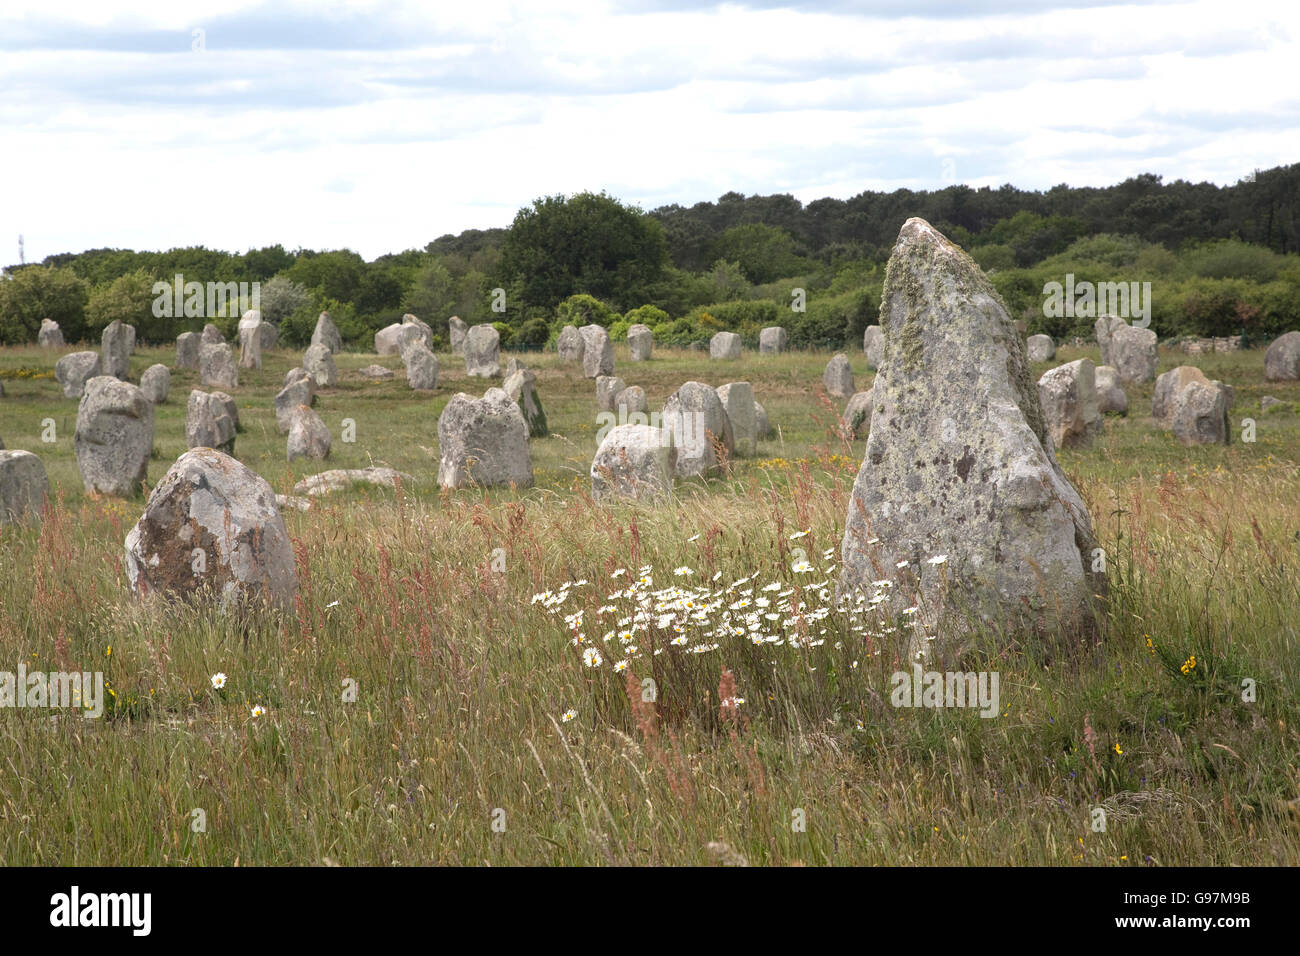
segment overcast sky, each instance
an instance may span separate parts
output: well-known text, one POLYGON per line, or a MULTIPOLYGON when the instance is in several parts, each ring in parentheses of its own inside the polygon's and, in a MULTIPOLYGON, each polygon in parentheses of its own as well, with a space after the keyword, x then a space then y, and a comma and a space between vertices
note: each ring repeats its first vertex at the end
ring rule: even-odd
POLYGON ((103 246, 155 249, 196 244, 236 251, 278 242, 287 248, 353 248, 368 258, 424 244, 447 232, 508 225, 519 207, 542 195, 601 189, 644 208, 715 199, 724 192, 791 193, 803 201, 905 187, 1107 185, 1142 172, 1228 185, 1255 169, 1300 161, 1300 3, 1253 0, 1117 3, 1100 0, 888 0, 861 2, 694 4, 675 0, 278 3, 79 0, 3 0, 0 26, 0 263, 17 261, 17 235, 25 236, 27 259, 103 246))

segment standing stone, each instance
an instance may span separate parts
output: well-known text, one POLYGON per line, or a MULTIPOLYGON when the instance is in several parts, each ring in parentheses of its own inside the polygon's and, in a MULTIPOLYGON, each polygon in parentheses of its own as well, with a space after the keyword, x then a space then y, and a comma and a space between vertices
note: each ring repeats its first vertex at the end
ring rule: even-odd
POLYGON ((242 431, 235 400, 228 393, 216 390, 210 393, 214 398, 222 404, 226 414, 232 421, 236 431, 242 431))
POLYGON ((715 473, 721 466, 715 444, 720 444, 728 456, 734 451, 734 438, 730 420, 715 390, 704 383, 693 381, 684 384, 667 400, 662 415, 663 428, 678 451, 675 467, 678 478, 715 473))
POLYGON ((879 370, 883 367, 885 342, 883 332, 880 326, 872 325, 865 328, 863 347, 868 365, 875 370, 879 370))
POLYGON ((136 328, 132 325, 128 324, 124 326, 126 334, 127 344, 127 350, 128 356, 134 354, 136 339, 136 328))
POLYGON ((305 379, 311 379, 314 386, 314 380, 310 373, 305 369, 300 366, 290 369, 285 375, 282 384, 286 386, 296 380, 305 379))
POLYGON ((672 491, 677 451, 662 429, 643 424, 623 424, 610 429, 605 435, 593 459, 590 471, 593 497, 597 502, 618 496, 643 501, 656 501, 669 496, 672 491))
POLYGON ((0 450, 0 525, 25 523, 30 520, 40 521, 45 500, 49 490, 48 478, 42 462, 36 455, 24 450, 0 450))
POLYGON ((331 446, 331 436, 329 430, 317 413, 304 403, 292 409, 288 414, 289 424, 287 443, 287 460, 291 462, 301 457, 319 460, 328 458, 331 446))
POLYGON ((774 430, 770 423, 768 415, 763 405, 756 401, 755 404, 755 410, 757 437, 761 440, 769 438, 774 434, 774 430))
POLYGON ((263 320, 259 310, 250 310, 245 312, 237 326, 237 336, 242 347, 246 335, 256 332, 257 338, 256 348, 260 357, 260 352, 272 349, 278 340, 278 330, 276 326, 263 320))
POLYGON ((102 374, 112 376, 124 381, 129 377, 130 351, 126 325, 119 320, 114 320, 103 331, 101 339, 101 364, 102 374))
POLYGON ((842 353, 834 355, 824 370, 823 383, 828 394, 836 398, 847 398, 852 396, 855 391, 853 372, 846 356, 842 353))
POLYGON ((168 397, 170 382, 170 370, 164 364, 156 364, 149 367, 141 376, 139 387, 149 401, 156 406, 164 403, 168 397))
POLYGON ((1174 399, 1171 423, 1174 435, 1183 445, 1216 444, 1228 444, 1230 440, 1230 428, 1228 418, 1228 410, 1230 406, 1229 394, 1223 383, 1216 381, 1197 381, 1193 380, 1179 391, 1174 399))
POLYGON ((409 386, 415 390, 432 390, 437 387, 439 368, 436 356, 421 341, 408 346, 402 356, 409 386))
POLYGON ((309 377, 296 379, 288 384, 275 396, 273 404, 279 433, 286 434, 289 430, 291 413, 300 405, 311 405, 314 400, 314 380, 309 377))
POLYGON ((760 335, 760 354, 776 354, 786 351, 788 344, 788 335, 784 327, 768 327, 761 330, 760 335))
POLYGON ((1127 415, 1128 407, 1128 397, 1119 382, 1117 369, 1109 366, 1100 366, 1095 369, 1094 378, 1098 402, 1098 409, 1101 414, 1114 414, 1127 415))
POLYGON ((1300 331, 1290 331, 1280 336, 1271 343, 1265 353, 1265 378, 1269 381, 1289 381, 1300 380, 1300 331))
POLYGON ((304 355, 302 366, 312 378, 317 388, 329 388, 337 385, 338 375, 332 352, 326 347, 320 344, 309 346, 304 355))
POLYGON ((465 341, 467 336, 468 327, 464 321, 457 316, 452 316, 449 320, 449 338, 451 350, 455 354, 463 354, 465 341))
POLYGON ((1284 404, 1282 401, 1272 396, 1265 396, 1260 399, 1260 410, 1266 412, 1272 408, 1280 406, 1284 404))
POLYGON ((343 344, 341 334, 333 321, 328 311, 324 311, 319 314, 309 345, 323 345, 333 353, 341 353, 343 344))
POLYGON ((65 398, 79 398, 83 395, 85 383, 90 379, 101 374, 101 357, 99 352, 82 351, 65 354, 55 364, 55 378, 62 385, 65 398))
POLYGON ((1190 366, 1179 366, 1162 374, 1157 378, 1154 389, 1152 405, 1152 417, 1158 425, 1165 428, 1171 427, 1177 396, 1186 386, 1193 382, 1208 383, 1208 379, 1198 367, 1190 366))
POLYGON ((1038 392, 1047 428, 1052 438, 1055 448, 1085 446, 1101 428, 1101 416, 1095 385, 1095 367, 1090 359, 1081 359, 1057 367, 1045 372, 1038 382, 1038 392))
POLYGON ((499 359, 499 333, 490 323, 481 323, 470 328, 466 337, 463 350, 467 374, 472 377, 494 378, 501 374, 499 359))
POLYGON ((648 361, 651 357, 654 339, 652 330, 644 324, 638 323, 629 327, 627 334, 627 340, 632 361, 648 361))
POLYGON ((223 400, 222 393, 207 393, 194 388, 188 398, 185 428, 186 441, 189 448, 204 447, 216 449, 233 456, 237 429, 237 420, 230 414, 230 409, 223 400))
POLYGON ((388 355, 399 355, 407 335, 418 336, 418 330, 410 331, 400 323, 394 323, 377 331, 374 336, 374 345, 376 353, 381 356, 388 355))
POLYGON ((1116 368, 1120 383, 1125 384, 1142 384, 1154 380, 1158 361, 1156 332, 1148 328, 1135 328, 1126 324, 1112 327, 1110 334, 1109 351, 1112 362, 1104 363, 1116 368))
POLYGON ((585 377, 593 379, 603 375, 612 375, 614 371, 614 358, 613 347, 606 329, 598 324, 590 324, 579 329, 583 342, 583 353, 582 358, 585 377))
POLYGON ((1114 330, 1127 324, 1124 320, 1118 317, 1110 315, 1099 317, 1094 324, 1094 328, 1101 354, 1101 365, 1116 367, 1111 350, 1112 339, 1114 330))
POLYGON ((584 348, 584 340, 577 327, 569 325, 562 328, 557 339, 557 352, 560 358, 565 361, 582 361, 584 348))
POLYGON ((737 457, 752 457, 756 454, 758 433, 753 390, 749 382, 727 383, 716 390, 725 411, 732 431, 734 451, 737 457))
POLYGON ((239 368, 260 370, 262 366, 262 338, 260 328, 263 324, 259 318, 256 323, 247 323, 247 319, 241 320, 239 330, 240 351, 239 368))
POLYGON ((739 359, 741 354, 741 340, 738 334, 726 331, 720 331, 712 336, 709 346, 710 358, 714 360, 728 360, 739 359))
POLYGON ((1055 344, 1050 336, 1043 334, 1038 334, 1027 337, 1027 354, 1030 362, 1044 362, 1053 360, 1056 352, 1055 344))
POLYGON ((74 450, 86 492, 126 497, 140 492, 153 446, 154 424, 154 407, 137 386, 122 382, 111 376, 101 375, 87 380, 78 411, 74 441, 74 450))
POLYGON ((873 389, 855 393, 850 400, 841 419, 841 430, 844 435, 853 439, 859 439, 869 434, 871 421, 873 389))
MULTIPOLYGON (((401 324, 409 329, 414 328, 419 333, 414 341, 420 341, 426 349, 432 351, 433 345, 433 332, 430 326, 413 314, 408 313, 403 316, 401 324)), ((411 333, 408 331, 407 344, 411 341, 409 337, 411 333)))
POLYGON ((198 369, 200 349, 202 342, 200 334, 192 331, 178 334, 176 341, 176 360, 175 364, 177 368, 198 369))
POLYGON ((392 370, 377 364, 372 364, 359 370, 358 374, 375 381, 386 380, 394 378, 395 374, 392 370))
POLYGON ((613 409, 619 416, 620 421, 626 423, 631 416, 637 414, 645 414, 648 409, 647 397, 643 389, 638 386, 628 386, 616 394, 613 401, 613 409))
POLYGON ((224 343, 203 345, 200 350, 200 384, 205 387, 238 388, 238 370, 230 344, 224 343))
POLYGON ((206 323, 201 335, 201 344, 221 344, 225 343, 225 338, 217 327, 211 323, 206 323))
POLYGON ((38 334, 38 345, 43 348, 52 348, 63 347, 65 344, 61 329, 58 323, 48 318, 43 318, 38 334))
POLYGON ((623 379, 619 377, 610 375, 601 375, 596 378, 596 391, 599 408, 603 411, 614 411, 614 398, 627 387, 623 379))
MULTIPOLYGON (((489 388, 481 400, 464 393, 457 393, 443 410, 438 423, 440 458, 438 481, 442 488, 458 488, 470 483, 483 487, 505 485, 527 488, 534 484, 527 424, 519 407, 503 389, 489 388)), ((466 356, 474 345, 471 338, 466 338, 466 356)))
POLYGON ((126 570, 131 591, 138 599, 157 594, 189 599, 208 596, 226 610, 263 603, 291 610, 298 584, 293 549, 271 485, 244 465, 214 448, 196 448, 181 455, 150 494, 143 515, 125 538, 126 570))
POLYGON ((916 605, 909 654, 937 653, 946 660, 960 652, 973 629, 1038 629, 1058 637, 1094 631, 1093 596, 1106 585, 1090 573, 1095 543, 1086 506, 1055 460, 1038 393, 1030 376, 1023 339, 988 279, 967 255, 920 218, 905 222, 887 267, 881 312, 887 358, 873 386, 873 415, 864 460, 853 489, 843 541, 839 593, 877 593, 873 581, 892 580, 894 587, 879 590, 892 613, 916 605))
POLYGON ((515 371, 507 376, 501 387, 518 406, 528 426, 529 437, 545 437, 549 433, 546 415, 535 389, 535 372, 519 365, 515 371))

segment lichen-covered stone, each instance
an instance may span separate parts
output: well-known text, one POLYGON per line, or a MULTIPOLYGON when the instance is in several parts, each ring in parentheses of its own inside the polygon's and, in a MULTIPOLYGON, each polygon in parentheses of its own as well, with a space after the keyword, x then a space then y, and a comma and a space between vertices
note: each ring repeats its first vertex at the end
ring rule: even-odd
POLYGON ((207 393, 197 389, 191 391, 188 401, 185 428, 186 441, 189 448, 209 447, 229 455, 234 455, 237 427, 237 420, 227 404, 223 393, 207 393))
POLYGON ((139 387, 146 397, 155 405, 163 404, 168 397, 170 384, 170 370, 164 364, 156 364, 151 366, 142 373, 139 387))
POLYGON ((1095 368, 1090 359, 1081 359, 1047 370, 1038 381, 1038 393, 1046 423, 1055 448, 1086 446, 1101 429, 1102 421, 1095 385, 1095 368))
POLYGON ((176 339, 176 359, 175 364, 177 368, 198 369, 199 365, 199 353, 202 342, 201 334, 190 331, 179 334, 176 339))
POLYGON ((323 345, 333 353, 341 353, 343 344, 341 334, 333 321, 328 310, 320 313, 309 345, 323 345))
POLYGON ((849 362, 846 356, 841 353, 833 356, 826 366, 823 377, 823 385, 830 396, 836 398, 849 398, 855 393, 854 376, 849 362))
POLYGON ((338 371, 331 351, 325 345, 317 344, 308 347, 304 354, 302 366, 313 380, 317 389, 335 387, 338 382, 338 371))
POLYGON ((761 329, 759 339, 759 354, 778 354, 785 351, 788 347, 788 334, 783 327, 776 326, 761 329))
MULTIPOLYGON (((527 424, 518 405, 501 388, 489 388, 481 400, 462 392, 454 396, 443 410, 438 423, 440 458, 438 481, 443 488, 458 488, 472 483, 482 487, 510 485, 525 489, 534 485, 527 424)), ((467 355, 473 344, 467 341, 467 355)))
POLYGON ((464 345, 464 356, 467 375, 472 377, 495 378, 501 374, 499 358, 499 346, 500 336, 498 332, 491 324, 482 323, 473 326, 469 329, 464 345))
POLYGON ((583 342, 582 360, 585 377, 594 379, 599 377, 612 375, 614 371, 614 355, 612 343, 605 328, 597 324, 590 324, 579 329, 583 342))
POLYGON ((128 338, 128 326, 117 319, 104 328, 101 339, 101 374, 113 376, 124 382, 129 376, 130 357, 133 334, 128 338))
POLYGON ((65 398, 79 398, 83 395, 85 383, 90 379, 101 374, 101 356, 99 352, 89 351, 79 351, 62 356, 55 364, 55 377, 62 387, 65 398))
POLYGON ((408 385, 415 390, 432 390, 437 388, 439 368, 436 356, 420 341, 409 346, 402 356, 406 371, 408 385))
POLYGON ((590 471, 593 497, 597 502, 616 497, 647 501, 659 500, 671 495, 677 450, 659 428, 641 424, 625 424, 610 429, 605 435, 593 459, 590 471))
POLYGON ((291 381, 274 397, 273 404, 279 433, 286 434, 289 430, 291 413, 300 405, 312 405, 315 393, 314 382, 309 376, 305 375, 291 381))
POLYGON ((300 404, 288 412, 289 427, 286 448, 287 460, 291 462, 299 458, 322 460, 329 457, 331 446, 331 436, 328 428, 318 414, 306 404, 300 404))
POLYGON ((584 340, 577 327, 569 325, 562 328, 557 339, 557 353, 563 361, 582 361, 584 349, 584 340))
POLYGON ((222 342, 215 344, 203 344, 200 349, 200 384, 205 387, 230 388, 237 388, 239 383, 237 366, 232 349, 229 344, 222 342))
POLYGON ((711 339, 709 345, 710 358, 714 360, 732 360, 740 358, 742 346, 741 339, 738 334, 726 331, 721 331, 714 334, 711 339))
POLYGON ((880 370, 883 365, 885 354, 884 350, 885 344, 884 336, 881 327, 877 325, 869 325, 864 332, 864 342, 863 347, 868 365, 875 370, 880 370))
POLYGON ((844 435, 852 439, 859 439, 869 434, 872 410, 872 388, 862 392, 855 393, 850 400, 841 419, 841 430, 844 435))
POLYGON ((1128 415, 1128 400, 1127 395, 1120 383, 1117 370, 1109 366, 1100 366, 1095 369, 1094 380, 1098 403, 1098 410, 1102 415, 1109 414, 1128 415))
POLYGON ((48 318, 43 318, 38 333, 38 345, 43 348, 54 348, 63 347, 65 344, 61 329, 58 323, 48 318))
POLYGON ((1109 354, 1112 361, 1104 364, 1116 368, 1120 383, 1125 385, 1142 384, 1154 380, 1158 362, 1157 337, 1155 332, 1148 328, 1135 328, 1125 323, 1113 327, 1110 333, 1109 354))
POLYGON ((528 426, 529 436, 533 438, 544 437, 549 433, 546 415, 535 388, 535 373, 525 367, 520 366, 504 380, 502 388, 519 407, 528 426))
POLYGON ((154 424, 154 407, 137 386, 119 380, 111 376, 101 375, 88 380, 78 410, 74 440, 74 450, 85 490, 90 493, 129 497, 140 492, 153 446, 154 424))
POLYGON ((734 451, 734 438, 730 421, 721 401, 713 388, 704 383, 693 381, 683 384, 666 402, 662 416, 662 427, 678 451, 674 471, 679 478, 716 473, 722 465, 716 445, 720 445, 727 457, 734 451))
POLYGON ((1028 337, 1026 344, 1027 354, 1030 361, 1035 362, 1046 362, 1054 359, 1056 350, 1054 342, 1050 336, 1043 334, 1037 334, 1028 337))
POLYGON ((449 340, 451 349, 454 354, 463 354, 465 341, 468 330, 467 324, 456 315, 449 318, 449 340))
POLYGON ((1174 397, 1171 425, 1175 437, 1184 445, 1219 444, 1229 444, 1231 434, 1228 420, 1229 394, 1223 383, 1216 381, 1190 381, 1174 397))
POLYGON ((596 378, 596 391, 598 407, 603 411, 614 411, 614 399, 618 393, 627 387, 623 379, 619 377, 610 375, 601 375, 596 378))
POLYGON ((1265 353, 1265 378, 1270 381, 1291 381, 1300 380, 1300 331, 1290 331, 1280 336, 1271 343, 1265 353))
POLYGON ((40 520, 44 503, 49 491, 49 484, 45 469, 39 457, 25 450, 2 450, 4 444, 0 441, 0 524, 20 524, 40 520))
POLYGON ((627 340, 631 361, 647 361, 651 358, 654 338, 652 330, 644 324, 638 323, 629 327, 627 334, 627 340))
POLYGON ((734 454, 738 457, 753 457, 756 453, 758 431, 753 390, 749 381, 724 384, 716 390, 727 416, 732 431, 734 454))
POLYGON ((922 219, 909 219, 902 228, 887 267, 881 312, 886 360, 873 386, 873 414, 863 464, 854 485, 842 547, 839 594, 876 594, 875 580, 890 580, 882 607, 898 612, 913 605, 910 653, 934 652, 947 659, 961 652, 973 631, 987 627, 1007 631, 1037 630, 1059 637, 1094 632, 1093 597, 1105 584, 1092 574, 1094 540, 1088 510, 1057 464, 1020 334, 997 293, 974 261, 922 219))

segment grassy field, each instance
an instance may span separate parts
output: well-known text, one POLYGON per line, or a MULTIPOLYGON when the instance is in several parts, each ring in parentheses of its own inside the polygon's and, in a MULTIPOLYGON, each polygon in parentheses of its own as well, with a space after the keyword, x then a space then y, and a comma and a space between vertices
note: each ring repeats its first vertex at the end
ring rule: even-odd
MULTIPOLYGON (((645 389, 655 410, 682 381, 750 381, 780 434, 720 479, 681 484, 677 501, 657 508, 593 505, 586 491, 598 424, 593 384, 551 355, 527 355, 554 434, 533 442, 534 490, 440 493, 436 483, 438 413, 455 391, 483 392, 446 353, 433 396, 411 393, 395 357, 340 356, 341 387, 320 393, 316 408, 335 436, 330 462, 286 462, 271 400, 299 353, 271 352, 261 373, 241 371, 237 456, 282 491, 323 468, 386 464, 415 476, 399 490, 355 489, 286 515, 302 582, 295 612, 250 625, 190 609, 136 604, 126 594, 122 542, 144 502, 85 498, 72 451, 76 408, 50 376, 55 356, 35 348, 0 349, 0 439, 43 458, 55 500, 40 527, 0 527, 0 670, 103 670, 114 694, 104 720, 22 709, 0 711, 0 861, 11 864, 705 864, 1051 864, 1055 865, 1298 864, 1300 654, 1300 388, 1264 382, 1262 351, 1197 357, 1162 352, 1160 370, 1191 363, 1236 387, 1233 445, 1186 449, 1150 422, 1151 387, 1129 390, 1131 416, 1111 419, 1092 447, 1059 455, 1089 505, 1109 561, 1110 599, 1104 639, 1063 659, 1030 647, 978 653, 965 668, 1000 672, 1001 714, 891 707, 889 675, 905 664, 889 640, 828 607, 851 485, 864 449, 835 435, 836 403, 820 395, 826 354, 795 353, 715 364, 700 352, 658 350, 652 363, 633 364, 619 345, 617 373, 645 389), (705 635, 770 599, 762 629, 782 642, 705 635), (682 644, 631 619, 677 609, 695 602, 682 644), (356 370, 377 361, 399 372, 394 380, 370 384, 356 370), (340 442, 341 419, 356 420, 356 443, 340 442), (1240 442, 1244 417, 1256 420, 1256 441, 1240 442), (1264 415, 1257 409, 1265 393, 1286 403, 1264 415), (1242 700, 1243 680, 1255 682, 1257 700, 1242 700)), ((158 414, 150 484, 184 451, 185 401, 196 375, 181 370, 158 414)), ((142 348, 132 359, 132 378, 175 350, 142 348)), ((872 378, 858 350, 849 354, 862 389, 872 378)), ((1058 363, 1097 352, 1061 349, 1058 363)))

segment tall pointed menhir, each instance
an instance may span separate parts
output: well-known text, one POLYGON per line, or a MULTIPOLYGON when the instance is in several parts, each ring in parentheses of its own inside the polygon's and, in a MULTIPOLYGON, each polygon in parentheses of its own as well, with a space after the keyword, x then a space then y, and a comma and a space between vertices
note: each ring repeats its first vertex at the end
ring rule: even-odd
POLYGON ((887 267, 880 317, 885 355, 873 390, 873 411, 865 457, 855 482, 842 547, 841 595, 872 588, 871 582, 888 578, 897 610, 917 604, 913 649, 930 648, 945 656, 959 651, 972 630, 985 627, 1002 632, 1034 631, 1057 639, 1082 637, 1095 631, 1094 596, 1105 591, 1104 575, 1093 574, 1095 541, 1086 505, 1058 465, 1020 336, 1001 299, 974 261, 922 219, 912 218, 903 225, 887 267))

